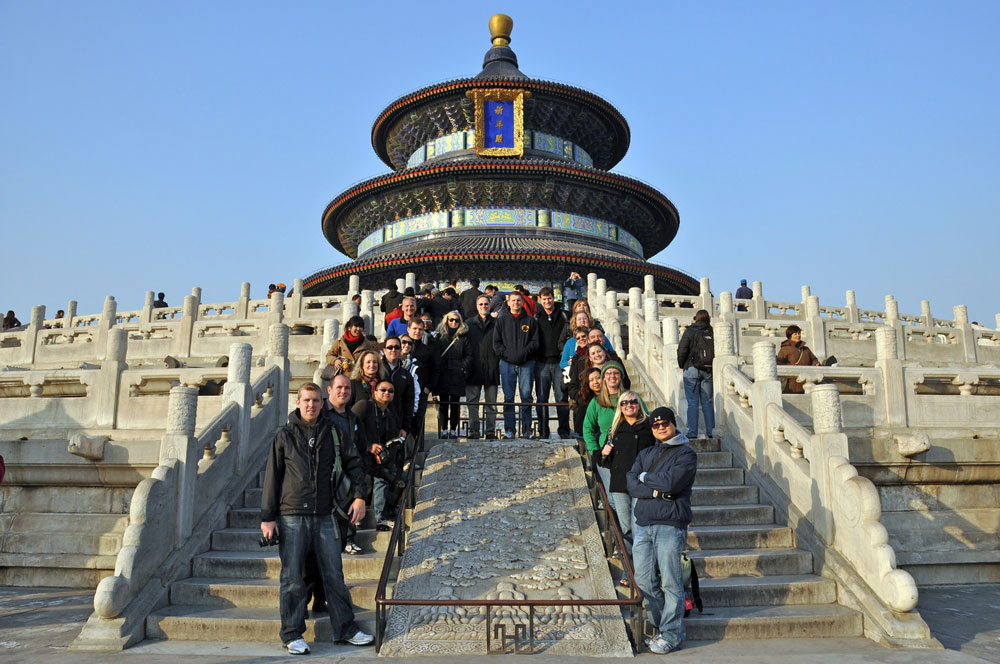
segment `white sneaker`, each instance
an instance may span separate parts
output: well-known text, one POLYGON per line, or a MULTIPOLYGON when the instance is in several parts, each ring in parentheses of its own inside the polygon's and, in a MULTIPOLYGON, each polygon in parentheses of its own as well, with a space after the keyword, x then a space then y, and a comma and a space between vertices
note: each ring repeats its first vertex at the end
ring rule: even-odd
POLYGON ((374 641, 374 636, 366 633, 359 629, 352 637, 346 640, 346 643, 356 646, 366 646, 372 644, 374 641))
POLYGON ((292 655, 304 655, 310 653, 310 648, 304 639, 300 638, 284 644, 284 648, 292 655))
POLYGON ((668 642, 661 636, 657 636, 649 642, 648 647, 650 651, 656 654, 667 654, 680 649, 681 645, 670 646, 668 642))

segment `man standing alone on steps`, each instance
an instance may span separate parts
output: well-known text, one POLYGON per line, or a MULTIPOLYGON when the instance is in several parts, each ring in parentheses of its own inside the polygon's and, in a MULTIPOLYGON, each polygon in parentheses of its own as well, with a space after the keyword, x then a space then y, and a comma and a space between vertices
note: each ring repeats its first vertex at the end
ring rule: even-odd
MULTIPOLYGON (((333 512, 335 467, 340 466, 353 485, 360 488, 366 485, 361 458, 351 440, 342 441, 324 407, 324 401, 319 386, 313 383, 304 383, 299 390, 295 410, 289 415, 288 422, 274 439, 268 459, 262 496, 261 531, 265 539, 279 537, 281 641, 290 654, 301 655, 309 653, 309 646, 302 637, 305 630, 305 613, 309 596, 304 578, 305 559, 310 550, 315 552, 325 590, 334 640, 360 646, 369 645, 375 639, 359 628, 354 619, 351 597, 345 583, 342 569, 340 536, 333 512)), ((348 514, 355 524, 365 515, 365 498, 356 498, 349 507, 348 514)), ((346 377, 338 376, 334 380, 346 381, 346 377)))
POLYGON ((628 491, 634 502, 633 511, 636 525, 634 534, 633 555, 636 581, 644 596, 644 607, 648 620, 658 632, 647 644, 652 653, 665 654, 680 648, 685 636, 684 617, 684 588, 681 554, 686 541, 688 526, 692 518, 691 497, 697 466, 697 455, 689 445, 687 437, 677 432, 675 416, 671 409, 659 406, 649 416, 655 444, 642 450, 626 476, 628 491))
POLYGON ((705 310, 699 310, 694 317, 694 323, 686 329, 678 345, 677 352, 678 365, 682 368, 685 396, 687 403, 687 437, 692 439, 697 438, 699 427, 699 403, 705 423, 705 437, 711 436, 714 427, 713 394, 713 378, 712 369, 714 357, 714 340, 709 313, 705 310))

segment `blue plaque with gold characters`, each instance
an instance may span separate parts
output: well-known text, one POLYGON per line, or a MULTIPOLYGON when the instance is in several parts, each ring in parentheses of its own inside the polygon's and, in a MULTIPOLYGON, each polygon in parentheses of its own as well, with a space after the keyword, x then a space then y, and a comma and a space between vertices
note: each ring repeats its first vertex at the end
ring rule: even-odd
POLYGON ((524 99, 530 96, 530 92, 524 90, 490 89, 474 89, 465 93, 475 103, 475 121, 476 155, 481 156, 509 156, 522 157, 524 152, 523 105, 524 99))

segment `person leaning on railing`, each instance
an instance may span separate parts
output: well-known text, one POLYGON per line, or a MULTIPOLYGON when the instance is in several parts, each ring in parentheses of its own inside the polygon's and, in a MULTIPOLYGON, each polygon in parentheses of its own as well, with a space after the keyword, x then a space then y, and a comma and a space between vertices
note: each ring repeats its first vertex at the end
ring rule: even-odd
MULTIPOLYGON (((786 328, 786 340, 782 342, 776 357, 776 363, 780 365, 807 366, 819 366, 820 362, 808 347, 801 340, 801 328, 795 325, 791 325, 786 328)), ((784 384, 786 392, 799 394, 804 393, 804 383, 790 376, 784 384)))

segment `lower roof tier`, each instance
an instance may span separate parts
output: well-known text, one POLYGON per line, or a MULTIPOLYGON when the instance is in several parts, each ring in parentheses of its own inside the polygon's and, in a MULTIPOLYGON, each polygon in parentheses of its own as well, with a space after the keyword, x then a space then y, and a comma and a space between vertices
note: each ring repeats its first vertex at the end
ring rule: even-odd
POLYGON ((455 162, 426 163, 416 168, 381 176, 358 184, 344 192, 328 205, 322 217, 323 233, 333 247, 352 258, 358 257, 360 244, 382 227, 414 216, 463 208, 490 208, 511 207, 548 209, 605 220, 623 229, 636 239, 646 257, 653 256, 667 246, 677 233, 679 217, 675 206, 655 188, 628 177, 562 161, 539 159, 478 159, 455 162))
POLYGON ((581 273, 594 272, 607 280, 608 288, 623 291, 635 286, 642 287, 644 275, 653 275, 657 292, 698 294, 699 282, 691 276, 676 269, 570 242, 534 237, 501 237, 488 238, 457 238, 444 246, 436 240, 418 241, 399 248, 396 252, 367 256, 359 260, 320 270, 304 279, 304 294, 308 296, 345 293, 350 275, 359 275, 363 288, 380 289, 409 272, 416 273, 418 282, 467 279, 474 276, 486 283, 490 281, 563 281, 573 270, 581 273))

